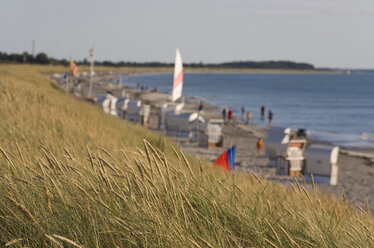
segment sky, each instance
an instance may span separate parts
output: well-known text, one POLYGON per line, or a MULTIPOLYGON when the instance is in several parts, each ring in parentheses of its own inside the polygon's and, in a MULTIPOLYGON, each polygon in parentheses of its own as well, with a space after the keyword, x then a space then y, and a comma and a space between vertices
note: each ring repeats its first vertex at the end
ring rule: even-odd
POLYGON ((1 0, 0 31, 0 51, 10 53, 27 51, 31 53, 32 40, 35 40, 35 53, 44 52, 55 58, 68 58, 71 52, 73 59, 81 60, 87 57, 89 49, 96 43, 96 59, 101 60, 145 62, 150 61, 173 62, 176 48, 180 49, 184 62, 221 62, 243 60, 257 61, 276 60, 287 60, 311 63, 317 67, 344 68, 374 68, 374 0, 192 0, 155 0, 151 1, 139 0, 66 0, 62 1, 40 0, 1 0))

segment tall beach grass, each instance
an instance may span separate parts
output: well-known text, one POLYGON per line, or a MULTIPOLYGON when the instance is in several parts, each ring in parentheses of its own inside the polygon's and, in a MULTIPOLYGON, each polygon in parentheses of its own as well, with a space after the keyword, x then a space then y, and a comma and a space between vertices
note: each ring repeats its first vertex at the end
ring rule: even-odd
POLYGON ((369 212, 351 207, 345 200, 322 194, 297 182, 286 188, 261 179, 253 174, 229 174, 196 157, 184 154, 174 143, 143 128, 104 114, 99 108, 71 98, 45 77, 45 73, 65 70, 59 67, 23 66, 2 66, 0 73, 0 246, 19 247, 211 247, 372 247, 374 243, 374 225, 369 212))

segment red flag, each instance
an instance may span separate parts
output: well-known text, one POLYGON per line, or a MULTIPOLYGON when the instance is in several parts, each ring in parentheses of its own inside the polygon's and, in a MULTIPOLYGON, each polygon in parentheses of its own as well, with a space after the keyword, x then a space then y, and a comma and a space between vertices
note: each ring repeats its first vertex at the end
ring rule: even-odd
POLYGON ((225 170, 229 171, 229 166, 227 157, 228 153, 226 150, 224 153, 220 155, 216 161, 213 163, 220 167, 224 168, 225 170))

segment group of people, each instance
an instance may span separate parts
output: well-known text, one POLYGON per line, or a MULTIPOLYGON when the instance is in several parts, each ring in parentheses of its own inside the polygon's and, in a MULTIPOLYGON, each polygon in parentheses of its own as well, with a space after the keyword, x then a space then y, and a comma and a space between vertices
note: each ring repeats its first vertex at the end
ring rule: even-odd
MULTIPOLYGON (((230 107, 228 110, 225 108, 223 108, 222 111, 222 116, 225 121, 227 120, 231 121, 233 118, 233 111, 230 107)), ((270 109, 269 108, 268 115, 269 126, 272 126, 273 114, 272 110, 270 109)), ((250 111, 247 111, 246 120, 246 124, 250 124, 251 122, 252 115, 250 111)), ((261 106, 261 119, 264 120, 265 120, 266 115, 265 106, 261 106)), ((245 109, 243 106, 241 109, 241 117, 243 121, 245 118, 245 109)))
MULTIPOLYGON (((256 145, 259 156, 260 155, 264 152, 263 151, 264 142, 262 138, 259 138, 257 141, 256 145)), ((269 109, 268 115, 269 123, 270 127, 272 124, 273 112, 269 109)), ((261 106, 261 119, 264 120, 265 118, 265 107, 263 106, 261 106)), ((231 108, 228 111, 228 116, 227 116, 229 121, 232 120, 233 116, 233 112, 231 108)), ((251 113, 249 110, 247 113, 247 124, 250 124, 251 114, 251 113)), ((245 109, 243 106, 241 109, 241 115, 242 119, 244 119, 245 113, 245 109)), ((222 113, 223 118, 226 122, 226 108, 223 108, 222 113)))
POLYGON ((148 90, 149 90, 147 85, 140 85, 138 82, 137 85, 137 89, 141 89, 139 90, 148 92, 148 90))
MULTIPOLYGON (((223 108, 222 111, 222 117, 224 121, 228 120, 229 121, 233 120, 234 114, 232 109, 223 108)), ((263 153, 262 149, 263 151, 264 142, 262 138, 259 138, 256 143, 258 154, 262 154, 263 153)), ((273 114, 272 110, 270 108, 268 111, 268 116, 269 126, 272 126, 273 114)), ((266 113, 265 106, 261 106, 261 119, 264 121, 266 117, 266 113)), ((252 115, 250 111, 247 111, 246 120, 246 124, 250 124, 251 119, 252 115)), ((244 121, 245 113, 245 109, 243 106, 241 109, 241 117, 244 121)), ((200 113, 202 111, 204 107, 202 102, 200 102, 198 109, 200 113)))
MULTIPOLYGON (((272 110, 270 109, 269 108, 268 115, 269 126, 272 126, 273 114, 272 110)), ((261 119, 264 120, 265 120, 265 106, 261 106, 261 119)))
POLYGON ((224 120, 224 121, 229 120, 229 121, 233 120, 234 114, 233 116, 233 111, 230 107, 228 110, 225 108, 223 108, 222 112, 222 116, 224 120))

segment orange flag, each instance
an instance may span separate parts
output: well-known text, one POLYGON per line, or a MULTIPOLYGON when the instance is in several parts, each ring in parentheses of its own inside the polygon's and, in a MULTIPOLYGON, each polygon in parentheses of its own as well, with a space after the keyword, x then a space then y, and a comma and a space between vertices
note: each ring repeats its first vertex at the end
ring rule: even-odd
POLYGON ((73 60, 70 60, 70 63, 71 75, 74 76, 77 74, 78 68, 76 64, 75 64, 73 60))

